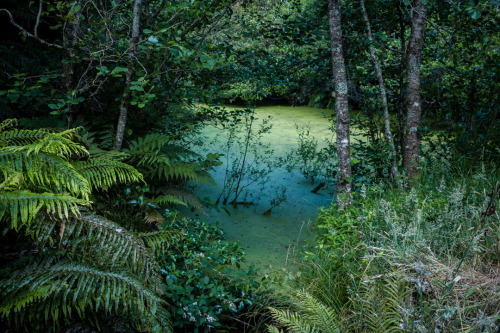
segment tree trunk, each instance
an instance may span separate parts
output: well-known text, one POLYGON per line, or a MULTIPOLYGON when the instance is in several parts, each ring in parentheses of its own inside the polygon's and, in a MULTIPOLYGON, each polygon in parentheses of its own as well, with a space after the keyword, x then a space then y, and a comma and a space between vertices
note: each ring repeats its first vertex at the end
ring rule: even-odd
POLYGON ((116 151, 121 149, 123 142, 127 118, 130 95, 130 88, 133 77, 135 73, 134 65, 133 65, 136 60, 140 31, 141 2, 143 0, 135 0, 134 3, 133 12, 132 33, 129 45, 129 60, 127 68, 128 70, 126 74, 126 83, 123 91, 119 117, 116 132, 115 147, 116 151))
POLYGON ((384 137, 386 142, 389 146, 391 150, 391 154, 392 164, 390 171, 391 177, 397 179, 398 173, 395 146, 391 128, 386 90, 381 67, 375 50, 373 46, 373 37, 370 23, 365 6, 364 0, 360 0, 361 8, 363 16, 366 26, 367 30, 367 34, 369 42, 369 49, 371 57, 371 60, 373 64, 379 85, 380 92, 380 96, 382 101, 383 106, 384 124, 384 137))
MULTIPOLYGON (((78 44, 78 32, 80 28, 80 12, 76 12, 74 18, 68 20, 65 25, 65 29, 63 29, 63 46, 66 58, 62 63, 63 74, 64 78, 67 98, 71 97, 72 99, 76 98, 74 91, 77 88, 75 84, 75 72, 74 68, 75 56, 75 49, 78 44)), ((71 128, 75 109, 75 105, 68 103, 66 114, 68 128, 71 128)), ((40 19, 37 19, 37 25, 35 28, 35 34, 38 35, 37 28, 40 19)), ((42 8, 42 1, 40 1, 40 11, 42 8)))
POLYGON ((420 81, 421 52, 423 47, 426 18, 426 5, 422 3, 425 0, 414 0, 412 12, 411 34, 408 48, 407 63, 406 107, 407 111, 405 148, 403 158, 403 165, 408 171, 408 176, 411 182, 419 174, 417 166, 419 158, 420 144, 420 139, 418 131, 421 119, 420 81))
POLYGON ((342 47, 342 38, 341 21, 339 0, 328 0, 329 10, 329 22, 331 46, 333 70, 336 98, 335 102, 336 120, 337 150, 338 161, 337 184, 337 206, 341 209, 351 203, 352 181, 351 177, 350 142, 348 99, 348 89, 345 65, 342 47))
POLYGON ((399 70, 399 83, 398 114, 399 136, 399 144, 400 154, 403 155, 404 151, 405 141, 405 110, 404 112, 405 105, 404 76, 405 72, 406 52, 406 40, 405 36, 406 26, 402 8, 401 7, 401 3, 398 3, 398 12, 400 29, 399 33, 401 56, 399 70))

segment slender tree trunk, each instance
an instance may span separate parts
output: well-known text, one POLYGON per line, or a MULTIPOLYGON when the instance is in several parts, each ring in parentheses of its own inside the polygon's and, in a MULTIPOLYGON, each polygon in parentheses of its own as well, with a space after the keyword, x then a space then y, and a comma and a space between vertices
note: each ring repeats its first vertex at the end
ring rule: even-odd
POLYGON ((368 16, 365 6, 365 0, 360 0, 361 9, 366 26, 369 43, 369 49, 371 57, 371 60, 375 69, 376 74, 379 85, 380 92, 380 96, 382 101, 383 106, 384 124, 384 137, 386 142, 389 146, 391 150, 391 154, 392 164, 390 171, 391 177, 396 178, 397 180, 398 174, 395 146, 391 128, 386 90, 381 67, 375 50, 373 46, 373 37, 371 29, 371 25, 368 16))
POLYGON ((418 131, 421 119, 420 81, 421 52, 423 47, 427 8, 423 1, 425 0, 414 0, 412 11, 412 20, 410 40, 408 48, 407 63, 406 107, 407 111, 406 124, 406 137, 403 158, 403 165, 408 171, 409 180, 413 180, 419 174, 417 166, 419 158, 420 144, 420 139, 418 131))
POLYGON ((348 99, 348 89, 343 51, 340 8, 339 0, 328 0, 329 10, 329 22, 333 70, 336 98, 335 102, 336 120, 337 150, 338 161, 337 184, 337 205, 341 209, 351 203, 352 182, 351 177, 350 142, 348 99))
POLYGON ((133 77, 135 73, 134 65, 133 65, 137 57, 137 51, 140 33, 141 0, 135 0, 134 3, 133 12, 132 33, 129 45, 129 62, 127 68, 128 70, 126 74, 126 83, 123 91, 119 117, 116 132, 115 147, 116 151, 121 149, 123 142, 127 118, 130 95, 130 88, 133 77))
POLYGON ((404 151, 405 141, 405 96, 404 77, 405 73, 406 53, 406 42, 405 33, 406 29, 405 20, 403 15, 403 11, 401 7, 401 3, 398 3, 398 12, 400 29, 399 33, 401 56, 399 70, 399 85, 398 114, 399 136, 399 148, 402 157, 404 151))
MULTIPOLYGON (((74 18, 66 21, 63 33, 63 47, 68 61, 63 61, 62 66, 65 83, 66 92, 67 96, 76 97, 72 91, 76 89, 75 82, 74 64, 75 56, 75 48, 78 43, 78 33, 80 26, 80 12, 76 12, 74 18)), ((75 105, 68 103, 66 115, 68 128, 72 127, 73 118, 75 110, 75 105)), ((39 21, 37 18, 37 25, 34 29, 37 30, 39 21)), ((42 1, 40 1, 40 11, 42 8, 42 1)), ((34 34, 38 33, 36 30, 34 34)))

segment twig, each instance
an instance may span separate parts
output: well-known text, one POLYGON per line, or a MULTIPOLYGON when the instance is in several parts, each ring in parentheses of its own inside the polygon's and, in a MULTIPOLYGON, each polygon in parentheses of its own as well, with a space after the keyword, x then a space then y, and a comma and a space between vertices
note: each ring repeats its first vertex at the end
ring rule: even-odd
POLYGON ((37 17, 37 25, 35 26, 36 30, 35 31, 35 35, 26 30, 25 28, 16 23, 10 11, 4 8, 3 7, 0 11, 1 13, 2 11, 6 12, 10 19, 11 24, 15 27, 19 29, 22 33, 29 37, 33 38, 41 43, 50 47, 54 47, 60 49, 64 49, 61 45, 50 43, 38 37, 37 33, 39 17, 37 17))

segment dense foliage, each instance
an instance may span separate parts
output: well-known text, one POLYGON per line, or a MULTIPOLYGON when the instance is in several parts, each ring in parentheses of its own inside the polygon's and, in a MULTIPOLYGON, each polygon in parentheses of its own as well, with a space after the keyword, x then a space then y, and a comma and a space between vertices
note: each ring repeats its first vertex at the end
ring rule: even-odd
POLYGON ((318 231, 315 245, 305 260, 298 263, 296 276, 291 279, 290 286, 303 296, 286 298, 293 312, 273 310, 277 322, 297 332, 371 331, 376 332, 399 331, 429 331, 448 332, 465 330, 473 332, 496 332, 500 314, 498 294, 498 275, 495 270, 499 260, 499 219, 495 208, 499 202, 499 172, 493 165, 485 164, 469 171, 452 167, 447 175, 426 174, 422 184, 402 193, 399 189, 388 190, 384 187, 374 186, 362 192, 362 197, 344 214, 331 207, 319 214, 316 224, 318 231))
MULTIPOLYGON (((500 126, 498 111, 500 83, 499 0, 203 0, 39 0, 27 2, 4 0, 0 6, 0 206, 0 329, 8 331, 233 332, 241 331, 302 332, 498 332, 500 320, 499 266, 500 262, 499 186, 500 126), (226 240, 223 229, 186 216, 188 210, 202 216, 212 209, 247 209, 261 193, 249 193, 252 185, 269 186, 274 170, 284 167, 321 188, 336 187, 335 204, 320 209, 309 245, 282 274, 260 271, 244 260, 244 251, 237 242, 226 240), (249 106, 258 102, 284 103, 336 110, 336 116, 324 118, 333 135, 325 144, 319 142, 306 124, 297 123, 297 148, 273 161, 273 146, 261 140, 272 128, 269 119, 257 119, 253 110, 223 110, 220 105, 237 103, 249 106), (195 136, 209 122, 228 132, 227 143, 219 150, 195 136), (222 165, 225 174, 218 198, 198 198, 194 190, 201 184, 216 185, 212 171, 222 165)), ((270 216, 273 209, 287 204, 287 187, 280 187, 264 215, 270 216)))

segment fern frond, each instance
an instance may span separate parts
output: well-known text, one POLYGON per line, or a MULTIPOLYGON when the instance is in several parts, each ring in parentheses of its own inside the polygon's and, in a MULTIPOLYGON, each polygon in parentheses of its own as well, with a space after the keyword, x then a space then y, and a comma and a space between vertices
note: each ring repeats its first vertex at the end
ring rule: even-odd
MULTIPOLYGON (((75 218, 70 218, 64 221, 64 232, 62 236, 61 244, 78 248, 79 251, 86 251, 90 254, 97 250, 96 256, 100 262, 110 265, 128 265, 132 271, 138 273, 144 277, 144 282, 153 286, 154 290, 161 293, 162 289, 159 274, 160 268, 152 252, 146 245, 141 238, 128 231, 118 224, 99 216, 86 213, 82 213, 81 215, 75 218)), ((29 231, 39 242, 52 240, 54 233, 62 222, 56 220, 44 219, 31 227, 29 231)), ((162 240, 159 234, 156 243, 151 238, 151 242, 158 246, 162 240)), ((163 240, 168 240, 167 234, 165 234, 163 240)))
MULTIPOLYGON (((40 152, 36 154, 29 154, 26 147, 11 146, 0 150, 0 164, 5 165, 13 171, 18 173, 22 173, 26 175, 26 179, 34 185, 51 186, 58 188, 62 191, 68 191, 87 200, 90 193, 90 187, 88 181, 80 174, 75 169, 71 163, 63 159, 58 156, 40 152)), ((6 178, 6 167, 3 171, 6 178)))
POLYGON ((288 310, 281 310, 270 307, 269 309, 271 312, 272 318, 281 325, 285 327, 293 332, 298 333, 321 333, 316 328, 308 323, 298 314, 288 310))
POLYGON ((43 207, 48 214, 56 214, 61 220, 64 216, 68 216, 70 212, 75 215, 79 215, 78 205, 88 205, 87 201, 64 194, 46 193, 35 193, 25 190, 16 191, 0 193, 0 205, 6 207, 0 211, 0 221, 8 214, 11 219, 11 227, 16 230, 19 230, 18 218, 20 218, 22 225, 29 224, 43 207))
POLYGON ((171 139, 169 136, 162 134, 150 134, 139 138, 130 142, 128 148, 124 150, 130 154, 137 154, 141 152, 148 151, 158 151, 171 143, 171 139))
POLYGON ((0 123, 0 132, 4 131, 5 129, 11 127, 19 125, 17 119, 6 119, 0 123))
POLYGON ((47 132, 39 130, 24 130, 15 129, 5 132, 0 132, 0 147, 4 146, 15 145, 22 145, 29 144, 46 136, 47 132))
POLYGON ((28 154, 42 152, 68 157, 72 155, 81 156, 88 156, 88 152, 86 148, 76 143, 65 137, 66 133, 47 133, 49 134, 37 141, 26 147, 28 154))
POLYGON ((149 224, 156 224, 158 225, 163 223, 164 221, 165 223, 165 217, 159 212, 155 210, 151 210, 146 212, 144 217, 144 221, 149 224))
POLYGON ((48 263, 31 267, 20 274, 2 282, 0 286, 0 294, 3 300, 0 304, 0 314, 5 317, 28 315, 32 319, 36 316, 38 320, 47 322, 51 320, 55 325, 62 319, 69 320, 73 311, 77 312, 82 319, 87 310, 103 311, 107 313, 117 312, 134 315, 137 319, 139 313, 151 322, 151 327, 155 326, 158 333, 161 327, 169 332, 170 327, 165 321, 164 301, 139 281, 124 272, 113 272, 100 270, 87 265, 61 262, 54 265, 48 263), (40 295, 43 290, 45 295, 40 295), (18 295, 24 296, 19 299, 18 295))
POLYGON ((340 333, 341 331, 337 323, 337 315, 334 309, 327 306, 308 292, 292 290, 288 296, 288 300, 290 304, 291 310, 282 310, 270 308, 273 319, 286 328, 294 332, 307 332, 340 333))
POLYGON ((270 325, 268 325, 267 328, 268 333, 284 333, 282 332, 284 331, 280 330, 274 326, 270 325))
POLYGON ((97 189, 111 186, 117 183, 131 183, 141 181, 143 181, 143 176, 136 169, 129 165, 121 162, 104 159, 95 158, 84 161, 76 162, 73 164, 77 172, 81 174, 91 185, 93 189, 97 189))
POLYGON ((302 291, 295 291, 293 295, 293 306, 302 317, 306 321, 312 324, 323 332, 341 332, 337 324, 337 316, 334 310, 324 304, 309 293, 302 291))
POLYGON ((13 173, 6 177, 6 178, 0 185, 0 192, 10 191, 18 189, 20 189, 21 185, 23 182, 24 178, 22 174, 18 173, 13 173))
POLYGON ((187 205, 184 201, 180 199, 175 196, 171 195, 162 195, 150 200, 152 202, 159 205, 170 205, 174 204, 180 205, 187 206, 187 205))
POLYGON ((175 238, 180 237, 181 233, 177 231, 167 230, 163 230, 159 231, 144 233, 137 233, 136 236, 142 240, 148 247, 152 249, 154 253, 159 254, 168 249, 175 238))
POLYGON ((43 152, 57 155, 68 156, 73 155, 84 156, 88 155, 87 149, 71 140, 77 133, 79 128, 67 130, 59 133, 53 133, 41 130, 21 130, 15 129, 5 132, 0 132, 0 147, 11 146, 22 146, 29 154, 34 153, 43 152))
POLYGON ((203 206, 196 195, 186 190, 179 188, 167 188, 163 190, 164 195, 159 196, 151 200, 153 202, 160 205, 179 204, 186 206, 187 205, 193 207, 199 211, 206 216, 209 215, 204 211, 203 206))
POLYGON ((89 155, 96 159, 101 159, 114 160, 121 161, 126 159, 126 158, 130 156, 126 153, 122 151, 112 150, 105 150, 100 148, 96 145, 94 144, 90 144, 88 150, 89 151, 89 155))
POLYGON ((178 161, 168 165, 164 165, 158 166, 153 170, 149 173, 153 177, 162 178, 166 180, 179 180, 186 181, 191 180, 197 183, 202 184, 207 183, 216 185, 213 179, 208 172, 202 170, 200 166, 194 163, 178 161))
POLYGON ((398 275, 394 276, 385 276, 374 279, 366 278, 360 282, 359 291, 360 300, 364 315, 363 320, 366 326, 370 331, 377 332, 401 332, 400 325, 407 324, 403 316, 404 305, 409 303, 410 289, 405 281, 398 275))
POLYGON ((144 151, 136 153, 129 154, 126 161, 135 162, 139 166, 143 166, 148 167, 153 169, 160 165, 164 165, 168 166, 171 161, 167 156, 163 155, 160 151, 156 150, 149 151, 144 151))

